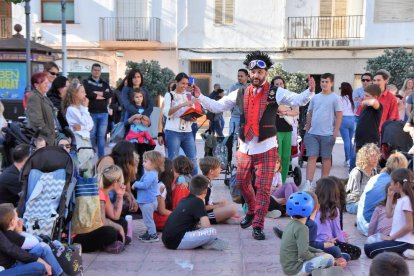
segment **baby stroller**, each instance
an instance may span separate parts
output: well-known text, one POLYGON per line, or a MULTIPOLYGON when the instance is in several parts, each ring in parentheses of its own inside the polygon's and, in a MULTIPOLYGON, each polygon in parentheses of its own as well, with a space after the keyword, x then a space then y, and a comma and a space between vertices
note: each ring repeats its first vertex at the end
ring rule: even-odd
POLYGON ((230 177, 229 177, 232 171, 233 144, 234 138, 234 132, 230 134, 226 137, 221 136, 217 137, 211 135, 209 130, 201 135, 205 142, 205 156, 214 156, 220 160, 221 166, 221 173, 224 174, 224 181, 225 185, 229 186, 230 177))
POLYGON ((294 183, 298 186, 301 184, 302 180, 302 172, 300 167, 298 166, 293 166, 292 163, 292 158, 298 157, 299 155, 299 143, 295 144, 297 145, 292 145, 291 148, 291 158, 288 172, 288 176, 292 177, 294 181, 294 183))
MULTIPOLYGON (((19 216, 23 218, 24 224, 28 232, 37 235, 43 235, 52 239, 56 239, 60 240, 63 229, 70 219, 69 212, 69 208, 73 191, 76 183, 75 172, 75 166, 70 155, 62 148, 55 146, 49 146, 35 151, 28 159, 20 174, 20 180, 23 185, 21 198, 17 209, 19 216)), ((68 237, 71 237, 69 232, 68 237)))
POLYGON ((391 153, 398 151, 405 153, 407 153, 413 145, 413 141, 409 133, 403 131, 404 125, 404 121, 387 121, 382 124, 381 140, 380 153, 381 151, 380 166, 384 167, 387 160, 391 153))

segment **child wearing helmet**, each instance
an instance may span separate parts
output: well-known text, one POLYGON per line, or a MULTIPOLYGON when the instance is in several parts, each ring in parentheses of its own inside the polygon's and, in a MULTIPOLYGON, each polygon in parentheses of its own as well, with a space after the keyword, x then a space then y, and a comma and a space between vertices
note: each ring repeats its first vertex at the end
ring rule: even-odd
POLYGON ((280 250, 280 261, 283 270, 286 275, 316 275, 322 275, 322 273, 329 273, 325 275, 341 275, 342 269, 338 267, 334 267, 334 257, 325 253, 321 250, 309 246, 309 231, 305 224, 307 219, 311 214, 314 208, 314 201, 311 195, 305 192, 295 192, 287 199, 286 209, 287 213, 292 219, 287 225, 283 234, 280 250))

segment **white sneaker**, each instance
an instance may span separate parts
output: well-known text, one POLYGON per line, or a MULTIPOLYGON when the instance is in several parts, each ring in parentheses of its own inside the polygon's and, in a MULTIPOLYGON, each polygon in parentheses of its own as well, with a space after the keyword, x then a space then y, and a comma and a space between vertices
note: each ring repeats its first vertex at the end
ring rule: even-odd
POLYGON ((282 213, 281 215, 281 211, 277 210, 271 210, 273 211, 268 211, 266 215, 266 217, 275 219, 281 217, 282 213))
POLYGON ((310 180, 307 180, 299 186, 299 190, 305 192, 305 191, 309 191, 310 190, 312 186, 311 184, 312 184, 310 180))
POLYGON ((408 249, 403 252, 403 256, 410 260, 413 260, 414 258, 414 250, 410 249, 408 249))

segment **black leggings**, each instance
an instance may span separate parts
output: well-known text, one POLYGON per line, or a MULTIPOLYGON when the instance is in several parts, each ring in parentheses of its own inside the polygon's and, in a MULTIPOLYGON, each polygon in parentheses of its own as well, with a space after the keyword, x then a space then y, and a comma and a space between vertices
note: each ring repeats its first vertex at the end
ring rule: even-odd
POLYGON ((281 212, 283 216, 286 212, 286 206, 278 203, 273 196, 270 196, 269 206, 268 207, 268 211, 278 210, 281 211, 281 212))
POLYGON ((77 234, 72 242, 81 244, 82 248, 82 252, 88 253, 89 252, 93 252, 99 250, 103 250, 107 246, 115 242, 117 238, 118 233, 116 229, 110 226, 103 226, 91 232, 83 234, 77 234))

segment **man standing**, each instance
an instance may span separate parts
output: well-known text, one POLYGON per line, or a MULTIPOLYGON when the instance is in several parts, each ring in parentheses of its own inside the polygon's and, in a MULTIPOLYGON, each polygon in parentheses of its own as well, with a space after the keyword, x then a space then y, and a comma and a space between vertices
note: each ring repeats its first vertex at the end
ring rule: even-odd
POLYGON ((86 95, 89 100, 89 111, 94 122, 94 126, 91 132, 91 141, 94 147, 97 143, 98 151, 98 157, 100 158, 104 155, 105 139, 107 130, 108 122, 108 101, 112 96, 112 92, 107 82, 101 79, 101 65, 96 63, 92 65, 91 75, 88 79, 83 81, 84 86, 86 91, 86 95))
POLYGON ((19 194, 22 190, 22 186, 19 179, 20 172, 29 157, 30 151, 30 145, 23 144, 16 146, 13 150, 12 156, 13 160, 13 164, 5 169, 0 176, 0 204, 5 203, 11 203, 16 207, 20 198, 19 194))
MULTIPOLYGON (((354 90, 352 94, 354 103, 354 113, 357 113, 358 108, 362 99, 364 96, 364 89, 369 85, 372 83, 372 74, 371 74, 367 72, 363 74, 362 74, 361 78, 362 86, 354 90)), ((356 117, 356 121, 359 115, 359 113, 356 117)))
POLYGON ((391 77, 389 72, 383 69, 377 71, 374 76, 373 83, 379 86, 381 90, 381 96, 379 97, 379 101, 383 108, 382 115, 380 123, 380 134, 382 130, 382 126, 385 121, 392 120, 400 120, 398 108, 398 103, 396 98, 386 87, 390 77, 391 77))
POLYGON ((339 133, 339 129, 342 121, 342 105, 340 97, 333 92, 332 88, 334 84, 334 75, 330 73, 321 74, 321 80, 320 82, 322 90, 319 94, 312 98, 308 108, 306 128, 307 132, 304 138, 308 160, 306 170, 306 182, 301 185, 301 190, 308 190, 312 188, 312 183, 315 172, 317 159, 320 155, 322 159, 322 177, 329 176, 332 164, 332 151, 337 137, 339 133))
MULTIPOLYGON (((234 133, 234 141, 237 141, 238 134, 240 121, 240 116, 241 112, 238 107, 239 106, 235 106, 231 111, 231 115, 229 129, 229 134, 234 133)), ((232 85, 229 90, 229 93, 236 90, 243 88, 244 90, 248 85, 248 72, 246 69, 242 68, 238 70, 238 82, 232 85)))
POLYGON ((252 238, 259 240, 265 240, 264 230, 264 218, 267 213, 270 197, 270 190, 275 167, 275 158, 277 154, 276 127, 275 123, 277 114, 278 105, 282 104, 291 106, 304 105, 309 101, 315 88, 315 81, 310 78, 309 89, 300 94, 297 94, 281 88, 270 89, 270 84, 266 81, 268 74, 268 69, 273 65, 267 53, 255 50, 247 55, 244 63, 250 71, 251 84, 244 91, 238 90, 232 92, 218 101, 213 100, 202 95, 198 87, 194 86, 194 95, 202 103, 204 107, 212 112, 217 113, 230 110, 237 105, 241 111, 239 134, 240 145, 237 155, 237 167, 236 180, 242 194, 248 206, 248 212, 240 224, 243 229, 253 225, 252 238), (258 191, 254 192, 252 184, 252 175, 254 169, 256 176, 255 186, 258 191))

